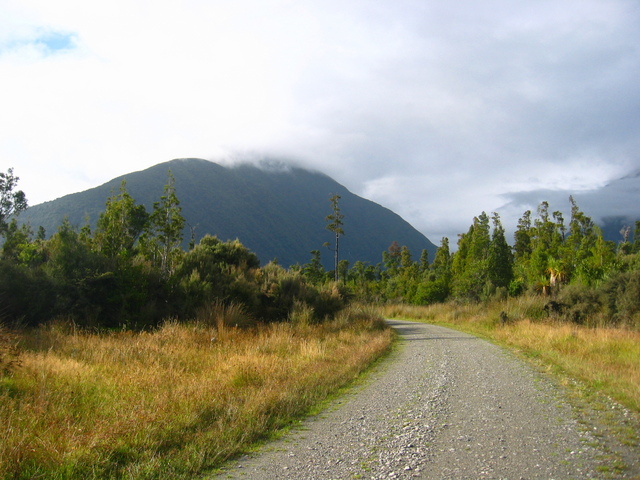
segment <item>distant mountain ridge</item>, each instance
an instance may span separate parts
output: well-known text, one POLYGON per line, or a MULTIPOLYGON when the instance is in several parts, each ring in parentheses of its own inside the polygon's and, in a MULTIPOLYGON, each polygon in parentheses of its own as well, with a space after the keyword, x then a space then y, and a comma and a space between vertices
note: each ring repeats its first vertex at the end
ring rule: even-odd
POLYGON ((268 162, 263 165, 243 164, 227 167, 203 159, 177 159, 118 177, 100 186, 28 208, 20 217, 20 221, 28 223, 35 229, 43 225, 48 235, 54 233, 66 216, 73 226, 82 226, 88 221, 94 227, 108 197, 118 192, 122 180, 126 180, 127 190, 137 203, 144 204, 149 212, 162 195, 170 169, 175 179, 176 191, 181 203, 182 214, 188 225, 185 231, 185 248, 191 238, 191 228, 195 229, 196 241, 206 234, 216 235, 222 240, 238 239, 247 247, 257 254, 263 265, 275 258, 284 267, 307 263, 311 257, 311 250, 320 250, 326 268, 332 268, 332 253, 322 245, 326 242, 333 244, 333 234, 326 229, 326 216, 331 213, 329 198, 333 193, 341 196, 339 206, 344 217, 344 232, 340 244, 340 257, 352 263, 358 260, 374 265, 382 261, 382 253, 395 241, 408 247, 417 261, 423 249, 429 251, 429 258, 434 259, 436 246, 401 217, 388 209, 354 194, 326 175, 277 162, 268 162))

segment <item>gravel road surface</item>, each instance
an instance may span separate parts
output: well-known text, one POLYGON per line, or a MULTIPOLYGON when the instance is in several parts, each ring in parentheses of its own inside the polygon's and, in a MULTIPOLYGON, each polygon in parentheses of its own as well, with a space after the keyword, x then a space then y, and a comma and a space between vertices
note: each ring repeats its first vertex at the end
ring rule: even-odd
POLYGON ((567 479, 601 478, 602 471, 596 469, 601 453, 586 427, 581 426, 571 409, 547 378, 501 348, 472 336, 438 326, 402 321, 389 321, 400 335, 400 347, 369 376, 364 384, 354 388, 322 414, 312 418, 282 438, 266 445, 258 453, 236 459, 215 478, 270 480, 275 479, 406 479, 567 479))

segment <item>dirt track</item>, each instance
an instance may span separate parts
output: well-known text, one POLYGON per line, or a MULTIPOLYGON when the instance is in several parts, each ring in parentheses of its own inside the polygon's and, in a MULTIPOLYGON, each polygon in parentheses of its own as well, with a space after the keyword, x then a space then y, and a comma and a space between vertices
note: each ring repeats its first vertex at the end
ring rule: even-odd
POLYGON ((259 453, 241 458, 231 464, 216 478, 255 479, 387 479, 398 478, 447 479, 547 479, 618 478, 602 475, 602 465, 611 457, 600 450, 588 427, 581 426, 571 409, 548 379, 510 354, 487 342, 446 328, 412 322, 390 321, 400 335, 400 347, 360 386, 338 401, 326 412, 305 422, 303 427, 264 447, 259 453))

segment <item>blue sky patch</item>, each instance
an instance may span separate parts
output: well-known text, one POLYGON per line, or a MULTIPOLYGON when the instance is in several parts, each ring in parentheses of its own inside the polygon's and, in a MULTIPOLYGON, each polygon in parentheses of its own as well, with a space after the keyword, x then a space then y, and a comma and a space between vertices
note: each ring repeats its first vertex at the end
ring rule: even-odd
POLYGON ((28 38, 21 38, 10 41, 4 45, 0 45, 0 54, 27 46, 31 45, 36 46, 43 56, 53 55, 60 52, 70 51, 76 48, 77 35, 73 33, 50 31, 39 31, 35 36, 28 38))
POLYGON ((48 32, 41 35, 35 39, 34 43, 43 46, 52 53, 63 50, 69 50, 74 48, 76 37, 74 34, 58 32, 48 32))

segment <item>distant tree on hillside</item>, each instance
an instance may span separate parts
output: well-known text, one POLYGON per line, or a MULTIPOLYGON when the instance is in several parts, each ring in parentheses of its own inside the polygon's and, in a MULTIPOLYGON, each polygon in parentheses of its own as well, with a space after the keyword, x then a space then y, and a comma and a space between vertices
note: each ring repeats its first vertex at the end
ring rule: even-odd
POLYGON ((344 235, 343 224, 343 220, 344 216, 341 212, 339 205, 340 195, 335 194, 330 197, 330 201, 332 210, 332 213, 326 217, 327 224, 326 228, 335 234, 334 259, 334 273, 336 283, 339 279, 339 239, 341 235, 344 235))
POLYGON ((107 199, 105 211, 99 216, 95 237, 96 248, 108 257, 129 256, 137 239, 142 233, 150 216, 143 205, 136 205, 134 200, 127 191, 124 179, 118 192, 107 199))
POLYGON ((145 253, 160 269, 163 276, 167 277, 172 274, 179 259, 182 254, 181 245, 183 238, 183 231, 186 220, 182 217, 180 203, 176 193, 174 175, 169 170, 168 181, 164 188, 164 193, 159 202, 155 202, 153 210, 150 216, 147 230, 141 239, 145 253))
POLYGON ((9 168, 7 173, 0 172, 0 235, 4 235, 8 226, 8 221, 11 216, 16 215, 27 208, 27 200, 23 191, 15 191, 19 177, 13 176, 13 169, 9 168))

